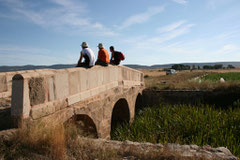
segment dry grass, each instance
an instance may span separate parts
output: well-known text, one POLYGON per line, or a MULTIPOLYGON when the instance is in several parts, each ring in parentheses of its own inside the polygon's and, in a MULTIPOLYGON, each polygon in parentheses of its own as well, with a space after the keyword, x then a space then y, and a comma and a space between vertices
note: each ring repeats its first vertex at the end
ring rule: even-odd
POLYGON ((37 121, 36 123, 29 125, 24 125, 18 132, 15 137, 13 137, 11 141, 5 142, 0 142, 0 160, 11 159, 49 159, 60 160, 73 159, 86 160, 97 159, 102 160, 107 159, 114 160, 118 158, 116 152, 111 152, 104 150, 100 148, 95 148, 91 143, 81 142, 81 136, 78 134, 79 132, 77 127, 72 125, 46 125, 37 121))
POLYGON ((219 83, 215 83, 208 81, 203 81, 199 82, 198 80, 194 80, 195 78, 203 76, 207 74, 216 73, 236 72, 240 72, 240 69, 232 69, 226 70, 228 69, 222 70, 198 70, 188 71, 190 70, 182 71, 178 71, 176 75, 166 75, 164 71, 162 71, 159 69, 156 69, 152 70, 142 70, 140 71, 144 72, 145 78, 145 84, 147 88, 153 88, 163 90, 209 90, 226 88, 231 87, 233 88, 240 85, 240 82, 235 82, 219 83))
MULTIPOLYGON (((124 159, 132 160, 141 159, 145 160, 164 159, 177 159, 179 160, 186 159, 186 157, 181 157, 181 155, 171 152, 166 149, 162 151, 139 152, 139 151, 129 149, 132 147, 128 146, 129 150, 128 152, 123 152, 121 146, 120 148, 116 147, 111 148, 107 142, 106 145, 99 143, 95 143, 95 141, 91 139, 82 138, 77 134, 79 133, 78 128, 72 124, 66 125, 46 125, 42 123, 35 123, 34 125, 28 126, 23 126, 12 140, 8 142, 0 142, 0 160, 10 159, 25 160, 29 159, 52 160, 65 160, 69 159, 71 160, 75 159, 80 160, 91 160, 95 159, 102 160, 121 160, 125 157, 124 159)), ((194 158, 187 158, 190 159, 205 159, 201 157, 196 157, 194 158)))
POLYGON ((23 146, 24 146, 39 153, 44 155, 49 156, 54 159, 59 160, 65 159, 66 154, 65 133, 64 126, 62 125, 54 125, 54 124, 50 126, 39 122, 36 123, 32 125, 25 125, 20 129, 19 130, 17 136, 13 140, 17 142, 23 146))

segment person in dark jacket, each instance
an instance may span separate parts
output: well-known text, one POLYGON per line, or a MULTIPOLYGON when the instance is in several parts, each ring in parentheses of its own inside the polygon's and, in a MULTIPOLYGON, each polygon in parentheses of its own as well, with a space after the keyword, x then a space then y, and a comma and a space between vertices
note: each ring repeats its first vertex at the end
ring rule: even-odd
POLYGON ((113 46, 110 47, 110 51, 112 54, 111 55, 110 64, 115 65, 119 65, 121 60, 120 59, 121 52, 117 51, 115 51, 113 46))

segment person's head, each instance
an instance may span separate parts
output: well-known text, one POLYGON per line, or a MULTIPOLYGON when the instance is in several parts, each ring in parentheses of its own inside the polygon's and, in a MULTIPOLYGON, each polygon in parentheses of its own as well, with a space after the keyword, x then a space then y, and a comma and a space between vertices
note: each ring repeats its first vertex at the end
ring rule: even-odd
POLYGON ((99 49, 103 49, 104 47, 102 43, 99 43, 98 46, 99 49))
POLYGON ((114 52, 114 47, 112 46, 110 46, 110 52, 114 52))
POLYGON ((81 45, 83 49, 86 48, 88 48, 88 46, 87 42, 82 42, 82 45, 81 45))

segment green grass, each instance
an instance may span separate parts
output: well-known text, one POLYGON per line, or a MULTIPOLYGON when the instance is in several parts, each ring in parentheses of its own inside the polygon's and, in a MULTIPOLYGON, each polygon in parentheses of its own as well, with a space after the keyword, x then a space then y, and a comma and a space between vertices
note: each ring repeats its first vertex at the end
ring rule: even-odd
POLYGON ((214 82, 219 81, 221 77, 224 78, 225 81, 240 81, 240 73, 238 72, 230 72, 228 73, 212 73, 207 75, 203 77, 203 80, 207 80, 214 81, 214 82))
POLYGON ((218 147, 222 146, 226 147, 235 155, 240 156, 240 108, 230 108, 227 110, 216 109, 214 106, 198 106, 176 105, 175 106, 167 105, 165 106, 161 105, 156 107, 146 108, 141 112, 139 113, 131 126, 127 125, 118 126, 112 135, 112 138, 116 140, 126 140, 142 142, 161 143, 163 144, 168 143, 191 144, 195 144, 201 146, 206 145, 210 145, 214 147, 218 147))

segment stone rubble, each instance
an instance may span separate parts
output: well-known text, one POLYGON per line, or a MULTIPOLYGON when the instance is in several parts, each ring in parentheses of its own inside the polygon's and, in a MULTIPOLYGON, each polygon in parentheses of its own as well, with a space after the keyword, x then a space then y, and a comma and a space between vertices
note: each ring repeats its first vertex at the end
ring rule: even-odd
POLYGON ((91 143, 95 148, 100 148, 109 152, 116 152, 126 158, 122 158, 124 159, 133 159, 134 156, 137 159, 161 159, 165 157, 165 158, 170 159, 196 159, 213 160, 211 159, 220 160, 237 160, 238 158, 232 155, 232 154, 228 149, 224 147, 212 148, 212 147, 207 145, 207 146, 200 147, 196 145, 190 145, 168 144, 161 145, 163 144, 142 143, 127 141, 122 142, 102 139, 96 139, 80 138, 82 142, 87 144, 91 143))

